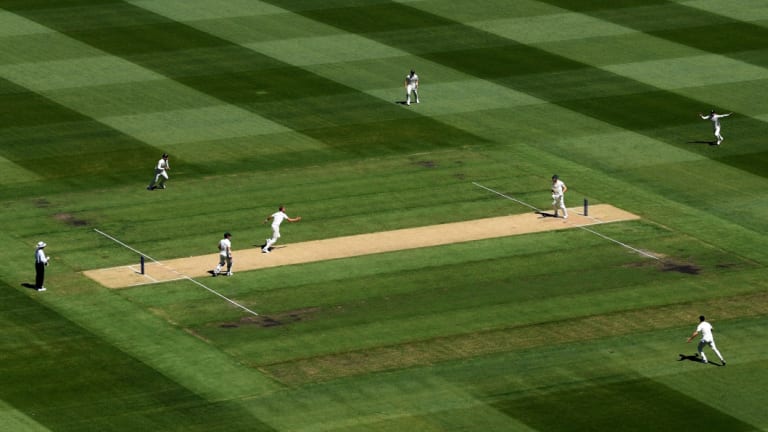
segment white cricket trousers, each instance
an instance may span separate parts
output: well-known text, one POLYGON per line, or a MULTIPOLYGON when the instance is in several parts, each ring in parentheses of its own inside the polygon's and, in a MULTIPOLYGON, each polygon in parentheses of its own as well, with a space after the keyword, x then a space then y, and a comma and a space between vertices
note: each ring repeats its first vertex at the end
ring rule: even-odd
POLYGON ((555 215, 557 215, 558 209, 562 209, 563 214, 564 218, 568 216, 567 210, 564 201, 564 196, 561 194, 552 194, 552 200, 553 198, 552 204, 555 215))
POLYGON ((713 340, 709 341, 700 340, 698 344, 698 352, 704 362, 708 361, 703 349, 705 346, 709 346, 717 356, 721 362, 725 362, 724 361, 723 357, 717 348, 713 340))

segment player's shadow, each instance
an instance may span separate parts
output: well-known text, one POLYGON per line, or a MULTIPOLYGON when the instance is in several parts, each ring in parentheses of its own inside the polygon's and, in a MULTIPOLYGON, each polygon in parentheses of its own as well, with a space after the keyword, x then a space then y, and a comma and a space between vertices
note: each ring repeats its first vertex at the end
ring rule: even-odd
POLYGON ((539 215, 542 217, 558 218, 552 213, 550 213, 542 211, 536 211, 535 214, 539 215))
POLYGON ((35 284, 28 283, 24 282, 26 283, 21 283, 21 286, 29 289, 36 290, 36 288, 35 284))
MULTIPOLYGON (((691 355, 679 354, 679 358, 678 361, 691 361, 699 363, 703 363, 703 359, 701 358, 696 354, 691 355)), ((715 366, 722 366, 715 363, 710 362, 707 364, 711 364, 715 366)))
POLYGON ((706 144, 712 146, 716 146, 717 144, 717 142, 715 141, 703 140, 696 140, 692 141, 687 141, 687 144, 706 144))
POLYGON ((403 105, 407 105, 407 101, 403 100, 398 100, 394 102, 397 104, 403 105))

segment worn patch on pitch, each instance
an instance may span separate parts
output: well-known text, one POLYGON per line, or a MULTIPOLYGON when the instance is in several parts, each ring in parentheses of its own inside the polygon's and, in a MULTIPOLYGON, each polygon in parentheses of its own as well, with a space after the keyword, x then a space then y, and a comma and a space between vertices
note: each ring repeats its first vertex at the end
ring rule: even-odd
POLYGON ((246 316, 235 322, 228 322, 216 324, 219 328, 236 328, 248 326, 256 326, 264 328, 276 327, 301 321, 311 320, 314 314, 321 310, 317 307, 306 308, 281 312, 273 314, 256 316, 246 316))

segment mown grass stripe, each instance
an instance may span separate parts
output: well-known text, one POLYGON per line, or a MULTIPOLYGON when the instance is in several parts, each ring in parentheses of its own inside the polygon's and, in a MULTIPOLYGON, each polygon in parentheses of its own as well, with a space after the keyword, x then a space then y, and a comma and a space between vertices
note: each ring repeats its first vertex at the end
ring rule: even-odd
POLYGON ((22 88, 0 77, 0 86, 11 90, 0 95, 0 133, 3 139, 0 156, 44 178, 60 180, 64 184, 86 188, 95 187, 94 178, 118 180, 122 176, 129 177, 139 172, 146 173, 146 161, 156 157, 157 150, 57 103, 42 95, 22 88), (52 134, 59 138, 51 139, 52 134))
MULTIPOLYGON (((392 104, 381 104, 378 99, 349 87, 321 77, 301 68, 286 64, 187 25, 131 5, 125 5, 130 11, 129 16, 142 24, 76 29, 66 20, 67 14, 55 14, 19 9, 15 12, 110 54, 123 57, 159 74, 173 78, 184 84, 221 100, 250 110, 286 127, 300 131, 339 150, 359 155, 374 155, 383 150, 393 152, 425 150, 483 142, 481 138, 392 104), (339 124, 338 110, 316 109, 305 101, 324 97, 351 103, 349 112, 356 112, 365 126, 351 127, 347 124, 339 124), (209 56, 223 49, 241 65, 233 70, 232 63, 211 61, 209 56), (293 99, 305 102, 289 112, 274 109, 277 103, 285 103, 293 99), (324 127, 306 129, 306 118, 318 119, 324 127), (370 131, 366 137, 355 138, 350 132, 370 131), (360 111, 360 107, 368 107, 367 116, 365 111, 360 111), (186 67, 178 68, 178 62, 183 62, 186 67), (370 122, 371 118, 385 120, 370 122)), ((79 19, 85 22, 93 18, 87 8, 79 19)))
MULTIPOLYGON (((40 305, 39 301, 5 283, 0 283, 4 293, 3 303, 6 309, 0 316, 0 326, 4 349, 0 361, 0 366, 4 372, 0 392, 4 403, 34 419, 36 427, 54 430, 91 431, 114 429, 116 425, 131 430, 170 430, 174 428, 185 430, 209 430, 219 424, 227 423, 237 430, 273 430, 236 402, 225 401, 217 403, 192 390, 186 388, 134 357, 107 343, 99 337, 48 308, 40 305), (14 310, 7 310, 12 305, 14 310)), ((128 327, 141 326, 139 318, 120 331, 131 331, 128 327)), ((93 296, 87 295, 89 307, 93 313, 93 296)), ((20 422, 25 422, 20 414, 11 414, 20 422)), ((0 428, 5 430, 11 423, 3 422, 0 428)))
MULTIPOLYGON (((329 8, 309 11, 293 10, 295 12, 350 32, 358 32, 382 43, 410 52, 468 74, 498 83, 610 124, 686 149, 691 149, 675 137, 658 133, 659 128, 686 126, 698 121, 692 114, 702 110, 703 102, 668 91, 573 60, 551 53, 536 47, 520 44, 474 28, 458 24, 404 4, 377 5, 379 23, 375 33, 361 28, 356 22, 368 7, 329 8), (456 49, 456 45, 439 32, 439 37, 433 37, 431 31, 435 27, 455 27, 464 40, 484 40, 485 47, 456 49), (423 30, 406 39, 396 30, 399 16, 417 17, 425 26, 423 30), (595 98, 589 94, 589 82, 611 83, 613 87, 632 93, 595 98), (554 79, 572 73, 591 81, 554 79), (528 76, 535 77, 533 84, 525 85, 528 76), (647 113, 643 116, 632 115, 631 112, 647 113), (421 47, 429 47, 430 51, 421 52, 421 47), (572 97, 583 93, 584 98, 572 97), (412 41, 419 41, 416 49, 412 41)), ((760 162, 768 157, 764 142, 752 141, 744 143, 745 148, 750 148, 754 158, 719 158, 720 161, 760 176, 768 176, 760 162)), ((632 17, 624 8, 636 6, 637 2, 629 1, 612 5, 632 17)), ((756 127, 762 123, 755 119, 741 118, 746 127, 756 127)), ((273 4, 291 10, 291 1, 269 0, 273 4)), ((750 38, 762 36, 761 30, 752 30, 750 38)), ((712 154, 705 154, 707 158, 718 158, 712 154)))
MULTIPOLYGON (((495 353, 524 350, 544 346, 573 343, 617 336, 661 330, 679 326, 681 322, 691 322, 691 303, 666 305, 552 322, 546 322, 518 327, 445 337, 357 351, 340 353, 271 364, 258 365, 260 369, 286 385, 297 386, 312 382, 326 381, 343 377, 432 364, 438 362, 471 358, 495 353), (574 333, 573 328, 581 329, 574 333)), ((765 315, 768 311, 768 293, 757 293, 697 302, 697 310, 706 310, 708 315, 717 316, 719 321, 765 315)))
POLYGON ((676 2, 664 1, 656 1, 652 2, 639 0, 633 3, 631 7, 622 3, 611 2, 608 8, 604 2, 574 2, 566 0, 540 0, 544 2, 568 10, 587 14, 596 18, 694 48, 702 51, 729 56, 742 51, 765 49, 765 40, 768 40, 768 28, 676 2))

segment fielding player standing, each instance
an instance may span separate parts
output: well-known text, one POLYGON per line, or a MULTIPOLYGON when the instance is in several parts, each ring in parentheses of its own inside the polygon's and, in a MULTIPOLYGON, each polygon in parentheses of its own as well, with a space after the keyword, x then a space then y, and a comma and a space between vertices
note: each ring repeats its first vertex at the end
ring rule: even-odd
POLYGON ((699 112, 699 116, 704 120, 709 120, 712 122, 714 135, 716 139, 716 145, 720 145, 724 139, 721 134, 721 126, 720 119, 729 116, 733 113, 723 114, 718 114, 713 110, 711 110, 710 115, 705 115, 699 112))
POLYGON ((164 189, 166 188, 165 183, 169 177, 167 171, 171 170, 170 169, 169 162, 168 160, 169 156, 167 153, 164 153, 161 158, 158 162, 155 169, 155 175, 153 179, 147 188, 147 190, 153 190, 157 188, 164 189))
POLYGON ((552 195, 552 202, 554 213, 554 217, 558 217, 558 209, 562 209, 563 215, 563 219, 568 219, 568 214, 567 209, 564 202, 564 194, 568 189, 564 182, 560 180, 558 175, 552 175, 552 185, 551 189, 552 195))
POLYGON ((283 221, 286 220, 290 222, 297 222, 301 220, 300 216, 293 218, 289 217, 285 212, 285 207, 280 205, 278 212, 276 212, 266 218, 263 223, 268 223, 271 219, 272 237, 266 240, 266 244, 262 249, 262 253, 269 253, 272 245, 277 242, 280 237, 280 226, 283 221))
POLYGON ((227 267, 226 276, 232 276, 232 262, 231 235, 229 232, 225 232, 223 238, 219 242, 218 246, 219 252, 219 262, 214 271, 214 277, 220 274, 223 265, 226 263, 227 267))
POLYGON ((699 355, 702 359, 703 363, 708 363, 707 358, 703 351, 703 347, 708 345, 718 357, 725 367, 726 362, 716 346, 714 340, 712 330, 713 332, 713 326, 705 320, 705 318, 702 314, 699 318, 699 323, 696 329, 693 333, 687 340, 689 344, 697 335, 701 334, 701 338, 698 344, 697 350, 699 355))
POLYGON ((411 105, 411 93, 415 94, 415 102, 420 104, 418 92, 419 82, 419 77, 412 68, 409 74, 405 76, 406 100, 406 105, 411 105))

